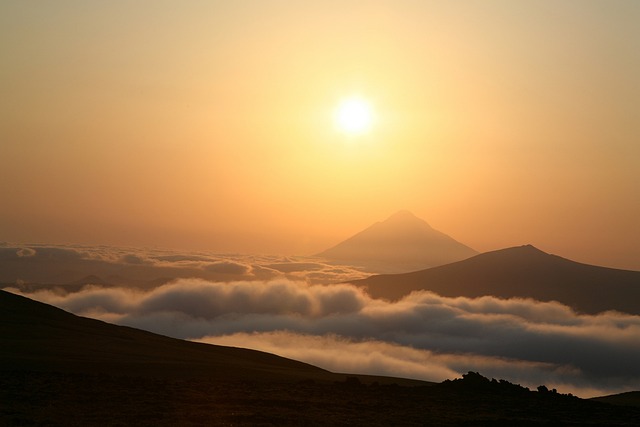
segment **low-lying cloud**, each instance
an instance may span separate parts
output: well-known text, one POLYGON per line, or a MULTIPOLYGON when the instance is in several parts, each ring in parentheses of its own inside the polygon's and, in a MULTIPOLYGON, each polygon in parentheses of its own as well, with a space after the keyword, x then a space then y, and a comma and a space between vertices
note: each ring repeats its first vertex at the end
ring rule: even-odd
POLYGON ((320 285, 283 278, 266 281, 213 282, 197 279, 183 279, 151 289, 93 286, 68 294, 45 290, 22 294, 61 307, 77 314, 86 315, 175 337, 258 349, 305 361, 332 370, 399 376, 441 381, 471 370, 531 387, 542 384, 585 397, 635 389, 640 380, 640 316, 609 312, 593 315, 579 315, 563 304, 524 299, 472 298, 447 298, 428 292, 416 292, 396 302, 373 299, 361 289, 351 285, 320 285))
POLYGON ((149 250, 100 246, 8 245, 0 246, 0 284, 22 284, 25 290, 59 287, 76 290, 74 285, 94 284, 150 288, 181 278, 196 278, 212 281, 268 280, 282 278, 310 283, 338 283, 367 277, 371 274, 350 266, 336 266, 313 257, 289 257, 262 255, 216 254, 204 252, 181 253, 165 250, 149 250))
POLYGON ((565 393, 569 392, 578 394, 601 395, 603 390, 577 386, 573 382, 580 382, 580 371, 569 366, 560 366, 556 364, 486 356, 466 353, 443 353, 375 340, 357 341, 333 334, 318 336, 281 331, 257 333, 241 333, 203 338, 195 341, 213 344, 250 348, 273 353, 296 360, 300 360, 336 372, 403 377, 435 381, 459 377, 461 372, 478 371, 487 376, 498 378, 508 378, 513 381, 531 386, 541 384, 541 378, 550 379, 546 384, 552 388, 559 388, 565 393))

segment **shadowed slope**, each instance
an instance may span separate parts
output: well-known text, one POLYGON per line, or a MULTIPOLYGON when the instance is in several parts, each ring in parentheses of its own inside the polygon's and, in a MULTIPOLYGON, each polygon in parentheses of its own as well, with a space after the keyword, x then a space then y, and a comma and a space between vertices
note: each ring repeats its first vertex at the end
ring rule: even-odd
POLYGON ((380 298, 398 299, 416 290, 428 290, 447 297, 477 297, 488 295, 504 298, 520 297, 546 301, 554 300, 568 305, 582 312, 593 313, 609 310, 616 310, 640 315, 640 272, 614 269, 578 263, 541 251, 529 245, 480 254, 467 260, 425 270, 402 274, 373 276, 353 283, 365 287, 372 296, 380 298))
POLYGON ((262 352, 187 342, 72 315, 59 309, 5 292, 0 292, 0 425, 160 426, 191 425, 250 425, 363 425, 376 426, 399 425, 413 426, 430 425, 452 426, 467 425, 637 425, 640 414, 634 407, 617 407, 562 395, 531 392, 511 383, 490 381, 476 374, 436 385, 411 380, 408 387, 378 381, 379 377, 346 376, 327 372, 309 365, 262 352))
POLYGON ((427 223, 407 211, 401 211, 382 222, 378 222, 335 246, 322 252, 316 256, 343 263, 360 265, 374 271, 401 272, 440 265, 464 259, 477 254, 474 250, 456 241, 445 234, 434 229, 427 223))
POLYGON ((44 370, 49 371, 190 377, 202 375, 222 379, 281 380, 297 380, 303 378, 331 378, 332 374, 317 367, 271 354, 252 350, 196 343, 171 338, 127 327, 113 325, 96 320, 76 316, 54 307, 0 290, 0 370, 44 370))
POLYGON ((640 391, 633 391, 611 395, 592 398, 589 400, 615 405, 640 407, 640 391))

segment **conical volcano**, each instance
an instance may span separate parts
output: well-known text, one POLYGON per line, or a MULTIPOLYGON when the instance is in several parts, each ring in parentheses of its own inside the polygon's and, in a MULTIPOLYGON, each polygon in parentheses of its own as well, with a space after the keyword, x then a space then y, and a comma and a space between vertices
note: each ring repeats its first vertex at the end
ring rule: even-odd
POLYGON ((441 232, 434 229, 426 222, 407 211, 399 211, 384 221, 376 223, 335 246, 316 255, 335 262, 358 265, 374 272, 403 272, 417 270, 445 264, 468 258, 477 254, 477 252, 441 232))

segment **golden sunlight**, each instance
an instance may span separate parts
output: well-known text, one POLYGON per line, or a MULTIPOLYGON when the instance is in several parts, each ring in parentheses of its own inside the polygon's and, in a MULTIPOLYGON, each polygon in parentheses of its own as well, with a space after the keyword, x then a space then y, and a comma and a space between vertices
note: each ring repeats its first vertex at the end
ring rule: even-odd
POLYGON ((372 126, 374 117, 372 108, 369 102, 359 97, 351 97, 341 101, 335 112, 335 126, 342 132, 353 135, 361 134, 369 131, 372 126))

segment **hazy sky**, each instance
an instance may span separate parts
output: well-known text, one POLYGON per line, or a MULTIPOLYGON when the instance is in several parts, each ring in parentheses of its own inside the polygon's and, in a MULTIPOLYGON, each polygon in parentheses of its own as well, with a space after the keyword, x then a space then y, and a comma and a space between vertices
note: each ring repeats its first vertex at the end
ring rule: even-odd
POLYGON ((436 228, 481 252, 530 242, 541 249, 579 261, 640 270, 640 16, 640 1, 317 1, 86 1, 31 2, 4 0, 0 8, 0 240, 158 246, 225 251, 307 254, 318 252, 398 210, 407 208, 436 228), (332 115, 340 100, 355 94, 369 101, 375 113, 373 128, 363 136, 348 136, 335 129, 332 115))

